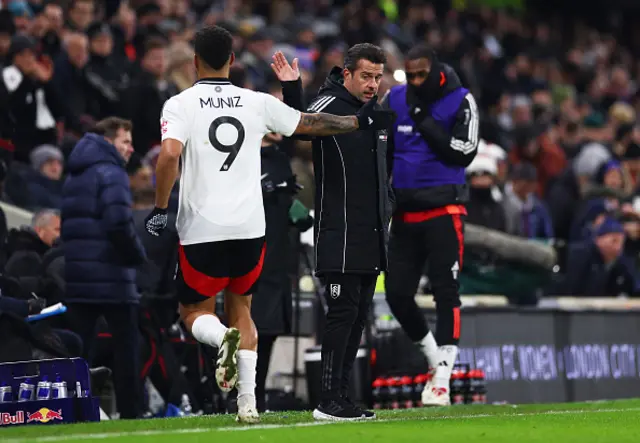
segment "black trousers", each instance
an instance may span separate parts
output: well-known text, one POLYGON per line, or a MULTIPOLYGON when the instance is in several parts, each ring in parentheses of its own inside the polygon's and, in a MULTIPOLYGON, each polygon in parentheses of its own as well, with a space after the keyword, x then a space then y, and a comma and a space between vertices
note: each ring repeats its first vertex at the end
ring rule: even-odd
POLYGON ((142 415, 142 386, 140 374, 139 306, 134 304, 97 304, 69 303, 66 315, 70 328, 82 338, 84 345, 83 356, 91 366, 95 351, 96 327, 99 317, 104 316, 112 335, 113 357, 113 373, 117 407, 121 417, 127 419, 136 418, 142 415))
POLYGON ((331 273, 324 276, 323 281, 326 287, 325 296, 327 301, 328 309, 322 343, 322 398, 324 402, 348 393, 351 373, 357 354, 374 292, 378 274, 335 274, 331 273))
POLYGON ((385 277, 386 291, 386 298, 392 312, 410 338, 417 343, 428 334, 429 328, 425 318, 414 299, 426 262, 428 265, 428 276, 436 305, 437 325, 435 337, 438 345, 458 345, 460 333, 460 317, 459 312, 460 302, 458 276, 462 267, 463 245, 463 215, 443 215, 422 222, 408 223, 394 219, 391 226, 388 259, 388 270, 385 277))
POLYGON ((266 399, 266 381, 270 364, 270 359, 277 336, 275 335, 267 335, 259 334, 258 339, 258 347, 257 351, 258 357, 256 372, 256 391, 255 389, 257 406, 259 412, 264 412, 267 406, 266 399))

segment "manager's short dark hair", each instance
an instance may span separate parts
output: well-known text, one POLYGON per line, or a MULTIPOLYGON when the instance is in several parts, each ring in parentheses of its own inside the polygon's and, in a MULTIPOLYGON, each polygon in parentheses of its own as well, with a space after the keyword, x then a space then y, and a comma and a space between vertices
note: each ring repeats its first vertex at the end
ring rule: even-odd
POLYGON ((96 124, 92 131, 93 132, 106 138, 113 139, 115 138, 119 129, 123 129, 124 131, 131 132, 133 128, 133 125, 131 121, 117 117, 108 117, 104 119, 96 123, 96 124))
POLYGON ((209 67, 215 70, 221 69, 228 61, 232 53, 233 36, 227 30, 219 26, 207 26, 198 31, 195 36, 194 43, 194 49, 197 56, 201 60, 209 67))
POLYGON ((357 69, 359 60, 366 60, 376 64, 385 64, 387 60, 385 53, 381 48, 370 43, 361 43, 355 45, 348 49, 344 61, 344 67, 350 71, 353 72, 357 69))
POLYGON ((435 51, 429 46, 425 44, 418 44, 410 49, 407 54, 406 60, 416 60, 424 58, 430 61, 434 61, 436 57, 435 51))

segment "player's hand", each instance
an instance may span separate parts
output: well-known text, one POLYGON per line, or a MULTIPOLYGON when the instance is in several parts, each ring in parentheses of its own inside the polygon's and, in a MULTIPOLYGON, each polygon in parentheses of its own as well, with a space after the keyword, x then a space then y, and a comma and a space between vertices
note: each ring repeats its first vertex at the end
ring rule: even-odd
POLYGON ((359 130, 365 130, 369 129, 378 130, 389 129, 397 117, 396 113, 394 111, 387 109, 376 108, 378 97, 375 96, 365 103, 356 115, 359 125, 359 130))
POLYGON ((28 306, 29 315, 33 315, 38 314, 47 306, 47 302, 46 299, 42 298, 32 298, 32 299, 27 300, 28 306))
POLYGON ((161 235, 166 228, 168 219, 167 214, 167 210, 161 208, 155 207, 145 220, 145 228, 149 234, 157 237, 161 235))
POLYGON ((279 81, 283 82, 292 81, 297 81, 300 77, 300 73, 298 65, 298 59, 294 58, 291 66, 284 55, 281 51, 277 51, 272 57, 274 63, 271 63, 271 67, 277 77, 279 81))

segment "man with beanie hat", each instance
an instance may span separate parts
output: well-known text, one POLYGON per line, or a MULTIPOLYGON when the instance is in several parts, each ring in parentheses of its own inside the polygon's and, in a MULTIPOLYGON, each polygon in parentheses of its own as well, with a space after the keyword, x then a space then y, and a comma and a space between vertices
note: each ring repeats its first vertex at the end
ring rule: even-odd
POLYGON ((41 145, 32 151, 30 155, 31 164, 33 168, 49 178, 55 180, 59 180, 62 176, 64 157, 60 149, 52 145, 41 145))
POLYGON ((30 158, 33 171, 27 182, 29 201, 28 207, 35 210, 43 208, 52 208, 59 209, 61 205, 62 189, 62 178, 64 166, 64 158, 60 149, 52 145, 41 145, 30 154, 30 158))
POLYGON ((564 293, 569 295, 598 297, 623 295, 630 296, 637 294, 638 276, 629 258, 623 255, 625 236, 623 225, 612 217, 607 217, 595 230, 593 238, 579 243, 572 244, 569 250, 566 278, 564 284, 564 293))

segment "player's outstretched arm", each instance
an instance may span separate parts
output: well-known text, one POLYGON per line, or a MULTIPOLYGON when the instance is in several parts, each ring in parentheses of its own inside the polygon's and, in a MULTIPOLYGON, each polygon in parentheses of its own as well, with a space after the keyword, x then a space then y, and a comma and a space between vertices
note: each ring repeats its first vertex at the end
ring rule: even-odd
POLYGON ((363 105, 356 115, 346 116, 340 116, 323 113, 302 113, 299 123, 294 134, 303 135, 324 136, 328 136, 351 132, 357 130, 365 130, 370 129, 375 130, 388 129, 395 122, 396 115, 393 111, 385 109, 376 108, 377 102, 377 95, 363 105))
POLYGON ((301 135, 330 136, 344 133, 353 132, 359 128, 358 118, 354 115, 346 116, 340 116, 323 113, 312 114, 306 113, 301 113, 300 120, 294 134, 301 135))

